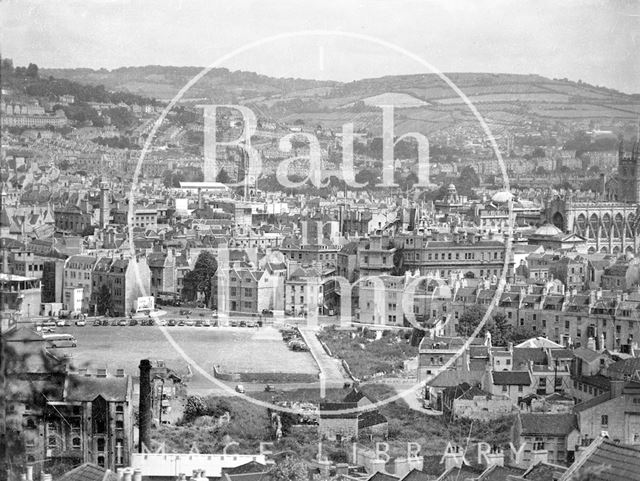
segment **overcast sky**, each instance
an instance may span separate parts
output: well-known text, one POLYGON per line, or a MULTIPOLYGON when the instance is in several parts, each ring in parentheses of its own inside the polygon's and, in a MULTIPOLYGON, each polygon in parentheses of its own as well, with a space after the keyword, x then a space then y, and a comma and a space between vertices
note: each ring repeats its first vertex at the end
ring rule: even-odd
MULTIPOLYGON (((640 0, 353 0, 224 0, 181 1, 177 0, 4 0, 0 5, 0 52, 18 65, 34 62, 42 67, 69 67, 112 68, 149 64, 206 66, 244 45, 284 32, 316 30, 335 30, 371 36, 413 52, 442 72, 471 72, 535 73, 551 77, 578 80, 640 94, 640 0)), ((265 42, 225 62, 221 66, 277 76, 348 80, 395 74, 429 72, 422 64, 391 49, 361 39, 311 35, 265 42)))

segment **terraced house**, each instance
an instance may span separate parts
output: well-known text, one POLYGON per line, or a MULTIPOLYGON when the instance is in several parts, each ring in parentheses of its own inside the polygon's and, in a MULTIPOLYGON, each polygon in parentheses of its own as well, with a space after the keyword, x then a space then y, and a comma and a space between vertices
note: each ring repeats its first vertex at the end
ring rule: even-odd
POLYGON ((104 300, 100 298, 104 292, 109 292, 107 306, 111 315, 122 316, 130 314, 135 309, 135 302, 138 297, 149 295, 150 289, 150 270, 145 257, 141 256, 127 258, 123 256, 118 258, 101 257, 96 263, 92 273, 92 290, 90 311, 99 310, 104 300))
POLYGON ((70 256, 65 262, 64 267, 63 292, 73 289, 82 288, 82 312, 88 312, 91 303, 92 285, 92 273, 95 265, 98 259, 94 256, 82 255, 70 256))

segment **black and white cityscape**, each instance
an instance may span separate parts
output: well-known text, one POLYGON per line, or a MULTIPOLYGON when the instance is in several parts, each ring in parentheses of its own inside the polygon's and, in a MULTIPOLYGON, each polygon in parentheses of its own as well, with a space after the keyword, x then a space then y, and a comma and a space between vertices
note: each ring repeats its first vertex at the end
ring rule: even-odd
POLYGON ((19 481, 640 481, 640 65, 638 57, 640 3, 630 0, 452 0, 292 1, 6 0, 1 3, 0 226, 0 480, 19 481))

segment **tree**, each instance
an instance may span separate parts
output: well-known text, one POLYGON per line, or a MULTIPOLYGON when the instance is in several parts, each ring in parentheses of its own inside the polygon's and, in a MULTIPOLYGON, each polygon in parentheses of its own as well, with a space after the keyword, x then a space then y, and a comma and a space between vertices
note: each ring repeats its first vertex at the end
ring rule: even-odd
POLYGON ((8 76, 6 77, 12 76, 14 72, 14 68, 12 59, 3 58, 1 62, 1 70, 0 70, 2 77, 8 76))
POLYGON ((306 465, 300 460, 291 456, 287 456, 284 460, 278 462, 270 472, 271 476, 274 481, 306 481, 308 478, 308 473, 306 465))
POLYGON ((26 76, 34 79, 38 78, 38 67, 35 63, 30 63, 27 68, 26 71, 26 76))
POLYGON ((473 333, 481 321, 486 311, 485 307, 480 305, 473 305, 466 309, 460 317, 457 330, 461 336, 468 337, 473 333))
POLYGON ((197 418, 202 416, 206 414, 207 408, 206 404, 202 397, 198 395, 191 395, 187 397, 183 413, 183 422, 190 422, 197 418))
POLYGON ((225 184, 231 183, 231 179, 229 175, 225 170, 224 168, 221 168, 216 177, 216 181, 220 183, 225 184))
POLYGON ((512 327, 509 323, 507 318, 504 312, 497 312, 493 317, 491 323, 488 327, 489 332, 491 333, 492 345, 497 346, 506 346, 510 341, 512 333, 512 327))
POLYGON ((193 270, 189 272, 185 275, 183 293, 186 300, 195 300, 200 292, 204 295, 205 304, 208 306, 211 294, 211 281, 217 270, 217 262, 213 254, 209 251, 202 251, 198 257, 193 270))
POLYGON ((536 147, 533 151, 532 153, 532 157, 535 158, 544 158, 546 155, 545 151, 541 147, 536 147))
POLYGON ((97 300, 97 310, 99 314, 106 314, 112 311, 112 302, 111 293, 107 285, 103 284, 100 289, 98 293, 97 300))

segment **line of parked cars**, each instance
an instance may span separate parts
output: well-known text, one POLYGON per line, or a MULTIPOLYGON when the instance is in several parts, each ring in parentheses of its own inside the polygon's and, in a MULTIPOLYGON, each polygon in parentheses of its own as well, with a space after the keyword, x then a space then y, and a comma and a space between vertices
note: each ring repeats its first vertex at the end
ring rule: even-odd
POLYGON ((281 330, 281 333, 283 340, 291 350, 296 351, 309 351, 309 348, 296 328, 286 328, 281 330))
POLYGON ((163 321, 163 325, 170 327, 178 326, 180 327, 184 326, 195 327, 218 327, 218 321, 216 320, 210 321, 206 319, 200 320, 188 319, 184 320, 180 320, 170 319, 171 320, 163 321))
POLYGON ((151 326, 155 325, 154 320, 152 319, 144 319, 140 320, 134 319, 97 319, 93 321, 93 326, 97 327, 100 326, 135 326, 139 325, 144 326, 151 326))

